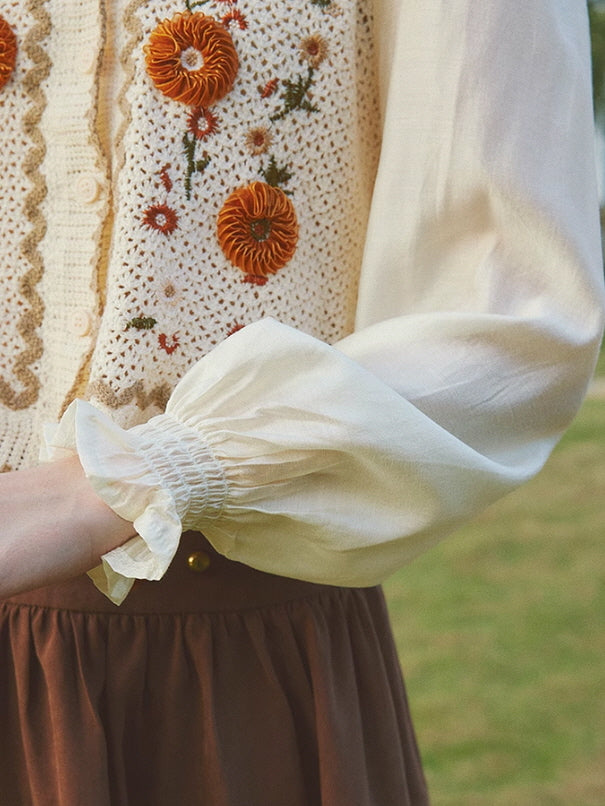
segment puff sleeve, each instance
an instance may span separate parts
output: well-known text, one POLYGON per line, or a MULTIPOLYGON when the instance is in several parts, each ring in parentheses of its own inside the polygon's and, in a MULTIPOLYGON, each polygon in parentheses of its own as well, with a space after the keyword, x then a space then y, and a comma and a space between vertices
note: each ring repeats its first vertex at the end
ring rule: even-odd
POLYGON ((76 401, 48 439, 50 457, 76 450, 98 494, 121 516, 133 521, 139 536, 106 555, 92 578, 116 602, 124 598, 134 577, 157 579, 166 571, 182 529, 200 529, 220 553, 266 571, 331 584, 372 585, 538 471, 580 404, 593 367, 601 335, 603 311, 602 274, 595 182, 586 3, 564 0, 409 2, 378 0, 376 10, 384 123, 383 141, 361 275, 356 332, 333 347, 272 320, 262 320, 233 335, 195 365, 176 387, 164 414, 125 432, 87 403, 76 401))

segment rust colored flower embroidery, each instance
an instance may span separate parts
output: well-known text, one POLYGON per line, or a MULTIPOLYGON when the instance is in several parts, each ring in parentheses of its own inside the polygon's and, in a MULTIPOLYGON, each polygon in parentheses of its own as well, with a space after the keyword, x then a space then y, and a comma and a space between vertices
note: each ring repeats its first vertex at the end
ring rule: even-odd
POLYGON ((0 15, 0 89, 7 83, 15 67, 17 50, 17 40, 15 34, 6 20, 0 15))
POLYGON ((153 205, 146 210, 143 216, 142 222, 145 226, 158 231, 165 235, 171 234, 178 227, 178 215, 172 208, 165 204, 153 205))
POLYGON ((227 259, 245 274, 244 281, 261 285, 265 283, 268 275, 276 273, 292 258, 296 248, 298 237, 298 223, 292 202, 282 190, 258 181, 234 191, 227 199, 218 216, 217 234, 220 245, 227 259))
POLYGON ((145 49, 147 72, 158 89, 170 98, 194 107, 209 107, 226 95, 232 88, 239 66, 237 54, 231 37, 227 30, 213 18, 198 12, 194 13, 178 13, 160 23, 152 33, 145 49))
POLYGON ((231 8, 233 9, 223 16, 221 21, 224 26, 228 27, 231 22, 236 23, 238 27, 242 30, 246 30, 248 26, 247 20, 243 14, 236 8, 231 8))
POLYGON ((201 140, 207 138, 218 130, 218 118, 209 110, 202 107, 198 107, 193 109, 189 115, 187 121, 188 130, 197 140, 201 140))
POLYGON ((180 341, 178 333, 175 333, 170 336, 164 333, 160 333, 158 337, 158 342, 160 347, 169 355, 170 355, 176 351, 180 344, 180 341))

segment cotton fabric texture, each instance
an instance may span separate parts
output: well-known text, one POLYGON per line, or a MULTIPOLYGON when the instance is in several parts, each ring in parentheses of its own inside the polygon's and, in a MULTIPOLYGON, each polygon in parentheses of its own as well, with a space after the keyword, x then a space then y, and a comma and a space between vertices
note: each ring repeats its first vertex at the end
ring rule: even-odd
POLYGON ((119 610, 92 587, 87 577, 21 596, 1 605, 0 719, 3 727, 0 779, 2 803, 23 806, 169 806, 175 804, 225 806, 351 806, 424 806, 428 799, 398 665, 380 589, 344 589, 273 577, 219 557, 199 534, 188 533, 163 582, 141 582, 119 610), (202 550, 210 557, 210 566, 200 575, 187 570, 187 554, 202 550))
MULTIPOLYGON (((118 513, 135 522, 140 536, 106 556, 94 580, 115 601, 123 600, 134 577, 159 578, 175 553, 180 528, 198 528, 223 554, 263 570, 330 584, 372 585, 538 470, 580 403, 594 362, 602 325, 602 276, 595 190, 587 26, 584 4, 539 0, 511 3, 303 2, 292 15, 283 4, 204 4, 204 14, 229 32, 238 60, 233 87, 209 109, 195 109, 158 89, 145 64, 164 18, 181 37, 187 10, 166 0, 89 4, 34 0, 28 4, 2 3, 0 9, 21 33, 20 65, 3 92, 7 112, 15 114, 3 132, 15 187, 11 216, 22 202, 29 215, 9 229, 7 295, 4 407, 6 463, 31 461, 33 432, 82 394, 106 419, 86 405, 68 412, 49 449, 50 457, 77 449, 96 490, 118 513), (216 218, 235 189, 260 180, 277 185, 297 212, 296 252, 283 268, 244 276, 224 252, 216 232, 216 218), (8 391, 29 382, 29 398, 8 391)), ((261 217, 249 225, 261 245, 268 222, 261 217)))

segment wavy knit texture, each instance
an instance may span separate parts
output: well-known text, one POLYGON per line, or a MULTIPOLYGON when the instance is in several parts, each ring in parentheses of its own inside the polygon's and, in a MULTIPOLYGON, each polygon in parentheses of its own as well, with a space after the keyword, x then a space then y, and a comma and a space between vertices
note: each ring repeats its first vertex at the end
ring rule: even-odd
MULTIPOLYGON (((119 97, 126 118, 119 135, 125 156, 117 181, 116 226, 108 271, 108 295, 91 368, 88 398, 114 412, 119 423, 128 426, 141 422, 164 407, 171 389, 190 366, 234 330, 268 314, 332 343, 352 331, 358 278, 371 182, 377 159, 376 96, 370 19, 363 4, 350 3, 324 8, 308 0, 297 5, 294 15, 280 2, 232 4, 213 0, 203 5, 204 16, 226 25, 240 64, 231 91, 207 106, 189 106, 158 91, 147 67, 160 24, 174 18, 179 6, 168 2, 141 3, 137 0, 127 7, 123 28, 128 32, 122 59, 126 82, 119 97), (274 254, 260 267, 240 271, 234 242, 224 253, 216 230, 219 213, 233 192, 255 183, 272 186, 288 208, 288 232, 280 239, 278 260, 274 254), (294 245, 294 225, 297 220, 299 233, 294 245)), ((195 67, 195 53, 186 48, 180 55, 195 67)))
POLYGON ((43 349, 38 330, 43 316, 44 306, 38 290, 45 266, 38 248, 47 228, 41 206, 46 194, 46 183, 40 168, 45 155, 45 146, 39 124, 47 101, 41 84, 50 72, 51 62, 45 48, 45 40, 50 30, 50 20, 44 0, 2 3, 0 10, 15 39, 17 50, 15 65, 1 91, 2 125, 0 129, 0 175, 2 179, 1 206, 3 255, 12 270, 0 274, 0 401, 4 407, 0 415, 0 440, 3 452, 3 470, 10 470, 31 462, 36 452, 36 441, 32 439, 32 424, 40 390, 39 361, 43 349))

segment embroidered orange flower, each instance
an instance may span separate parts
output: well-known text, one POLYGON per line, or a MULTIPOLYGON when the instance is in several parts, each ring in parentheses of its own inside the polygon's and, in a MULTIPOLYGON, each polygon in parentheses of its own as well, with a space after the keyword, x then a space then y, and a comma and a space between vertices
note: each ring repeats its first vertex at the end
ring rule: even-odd
POLYGON ((247 20, 243 14, 236 8, 232 8, 232 10, 222 17, 221 21, 224 26, 228 27, 231 22, 235 22, 241 30, 246 30, 248 26, 247 20))
POLYGON ((17 40, 15 34, 6 20, 0 15, 0 89, 7 83, 15 67, 17 50, 17 40))
POLYGON ((282 190, 262 182, 256 181, 245 187, 235 190, 227 199, 218 216, 217 234, 220 245, 227 259, 245 274, 245 281, 261 285, 265 283, 268 275, 276 273, 293 257, 298 239, 298 225, 293 203, 282 190))
POLYGON ((147 72, 158 89, 170 98, 194 107, 209 107, 226 95, 232 88, 239 66, 237 54, 231 37, 227 30, 214 19, 201 13, 178 13, 160 23, 152 33, 145 48, 147 72))
POLYGON ((153 205, 146 210, 143 216, 142 222, 145 226, 158 231, 165 235, 171 234, 178 227, 178 216, 176 212, 166 204, 160 204, 158 205, 153 205))
POLYGON ((207 138, 218 130, 218 118, 209 110, 202 107, 192 109, 187 120, 187 127, 190 133, 194 136, 196 140, 201 140, 207 138))

